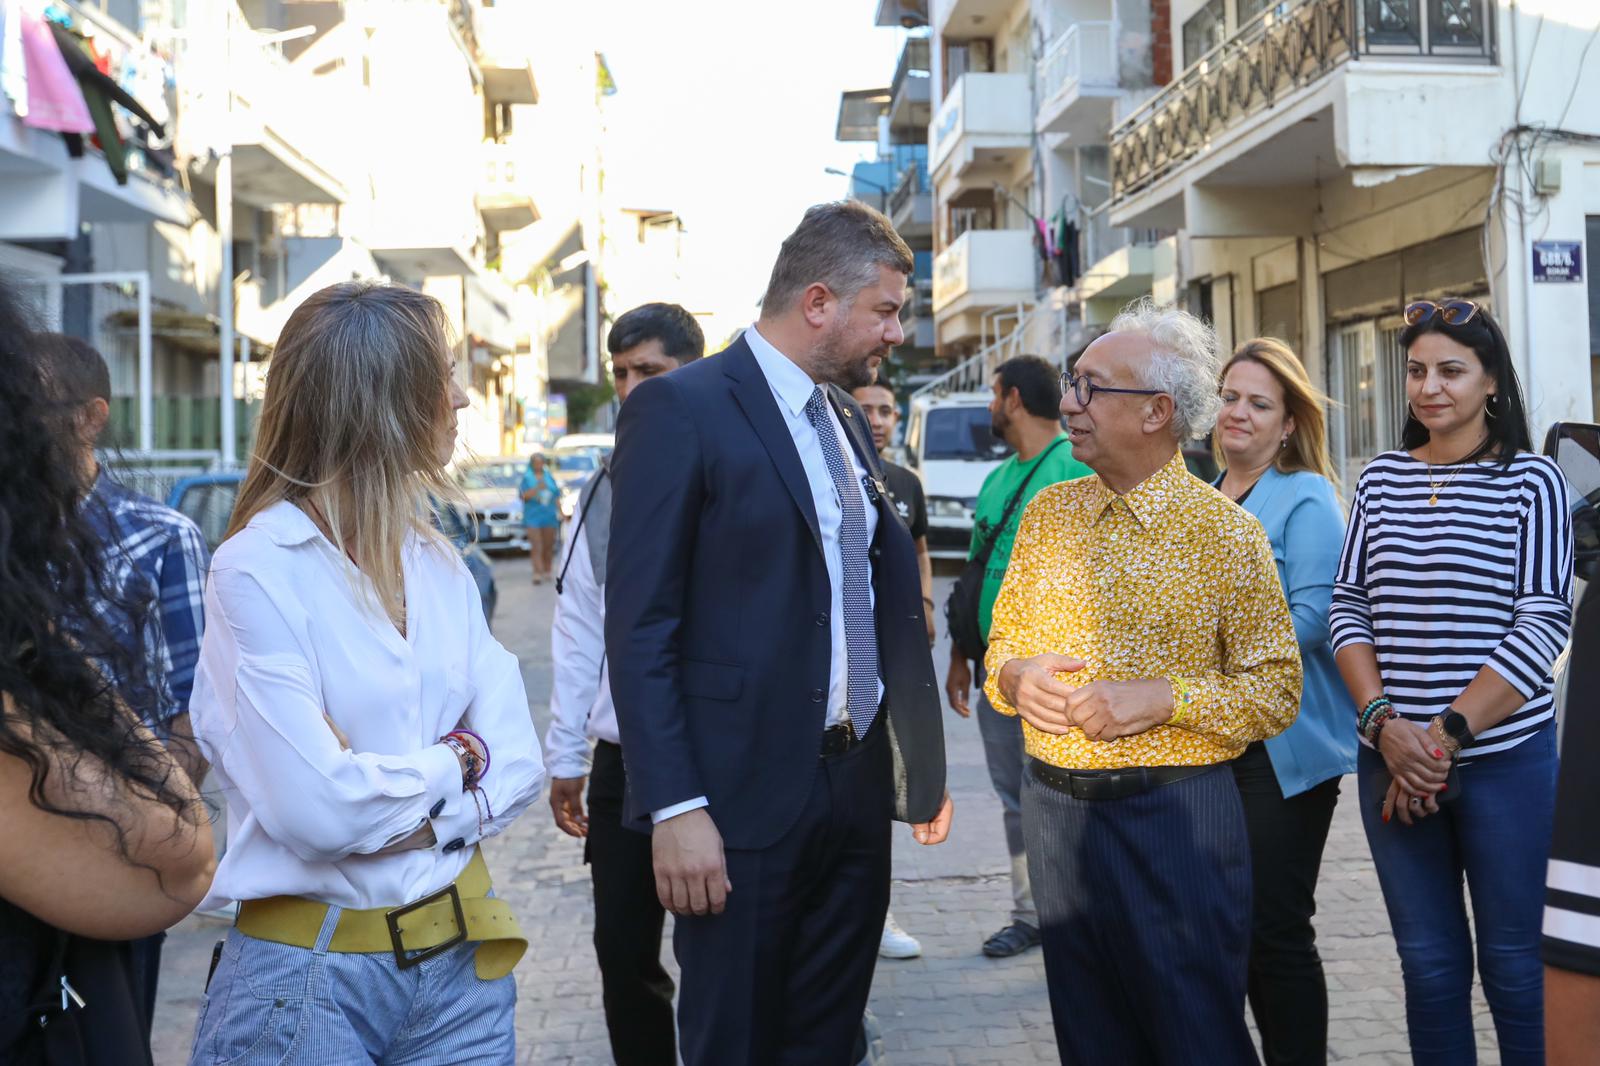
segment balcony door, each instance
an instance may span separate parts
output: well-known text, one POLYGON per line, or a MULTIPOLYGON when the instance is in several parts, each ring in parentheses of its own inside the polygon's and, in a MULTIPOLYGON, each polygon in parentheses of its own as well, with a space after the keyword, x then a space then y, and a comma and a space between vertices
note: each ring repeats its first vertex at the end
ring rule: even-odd
POLYGON ((1397 319, 1374 319, 1333 328, 1329 341, 1329 393, 1334 405, 1331 416, 1333 458, 1341 479, 1345 499, 1352 499, 1359 473, 1375 456, 1398 445, 1405 409, 1404 360, 1398 341, 1403 324, 1397 319))

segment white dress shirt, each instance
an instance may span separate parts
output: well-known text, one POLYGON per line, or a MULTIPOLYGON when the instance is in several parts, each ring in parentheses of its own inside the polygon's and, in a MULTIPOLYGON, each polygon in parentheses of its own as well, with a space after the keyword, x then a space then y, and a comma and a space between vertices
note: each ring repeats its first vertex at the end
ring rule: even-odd
POLYGON ((348 908, 392 907, 439 890, 461 874, 479 840, 502 830, 542 791, 543 765, 517 660, 490 635, 474 581, 452 547, 412 537, 402 554, 408 630, 403 637, 371 596, 356 590, 367 581, 298 507, 283 501, 266 508, 217 550, 205 595, 207 625, 189 713, 201 748, 214 767, 227 804, 228 845, 204 906, 282 894, 306 897, 348 908), (492 818, 464 791, 457 757, 437 738, 460 725, 484 737, 492 759, 481 789, 492 818), (375 856, 387 844, 416 830, 430 820, 437 843, 432 847, 375 856), (345 751, 322 717, 326 712, 351 742, 345 751))
MULTIPOLYGON (((830 672, 825 725, 849 724, 848 693, 848 666, 844 608, 843 563, 840 539, 844 509, 816 430, 804 410, 817 385, 807 373, 775 347, 753 325, 743 334, 772 392, 805 471, 814 505, 831 589, 830 620, 830 672)), ((867 495, 863 481, 866 473, 835 409, 830 401, 826 409, 856 490, 861 496, 868 544, 875 536, 878 520, 877 507, 867 495)), ((707 805, 702 796, 652 813, 653 823, 707 805)), ((881 704, 884 688, 880 676, 876 693, 881 704)), ((875 606, 875 592, 869 584, 869 602, 875 606)))
POLYGON ((550 642, 554 674, 550 705, 553 717, 545 738, 546 769, 552 778, 575 778, 588 776, 592 762, 590 739, 621 743, 610 687, 604 639, 604 589, 595 579, 587 537, 574 519, 568 521, 564 541, 570 547, 561 592, 557 598, 550 642))

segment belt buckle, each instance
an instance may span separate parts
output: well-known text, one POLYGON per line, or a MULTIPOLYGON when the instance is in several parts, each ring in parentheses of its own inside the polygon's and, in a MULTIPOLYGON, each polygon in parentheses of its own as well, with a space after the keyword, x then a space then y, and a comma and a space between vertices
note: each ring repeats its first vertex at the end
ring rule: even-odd
POLYGON ((400 970, 409 969, 466 941, 467 935, 464 912, 456 884, 452 882, 440 890, 415 901, 387 911, 385 916, 397 965, 400 970), (404 947, 398 920, 408 914, 446 898, 451 900, 457 932, 444 942, 410 955, 404 947))

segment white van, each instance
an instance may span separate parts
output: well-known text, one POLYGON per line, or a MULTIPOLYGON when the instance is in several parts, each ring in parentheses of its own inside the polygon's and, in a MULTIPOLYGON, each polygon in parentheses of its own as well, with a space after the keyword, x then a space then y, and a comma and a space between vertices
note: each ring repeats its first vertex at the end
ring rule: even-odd
POLYGON ((965 559, 969 552, 977 496, 986 476, 1011 454, 1009 446, 992 435, 988 392, 966 392, 941 395, 925 394, 911 397, 904 448, 906 463, 921 479, 927 497, 929 530, 927 537, 930 554, 936 558, 965 559))

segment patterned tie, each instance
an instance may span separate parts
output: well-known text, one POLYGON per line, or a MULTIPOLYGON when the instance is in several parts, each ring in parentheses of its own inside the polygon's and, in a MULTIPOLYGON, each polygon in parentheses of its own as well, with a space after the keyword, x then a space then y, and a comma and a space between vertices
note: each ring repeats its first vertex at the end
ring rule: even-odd
POLYGON ((804 410, 816 432, 842 507, 842 520, 839 537, 843 569, 844 622, 847 651, 848 712, 857 738, 864 737, 875 717, 878 705, 879 660, 870 590, 870 568, 866 518, 860 487, 852 476, 828 411, 823 390, 815 388, 804 410))

